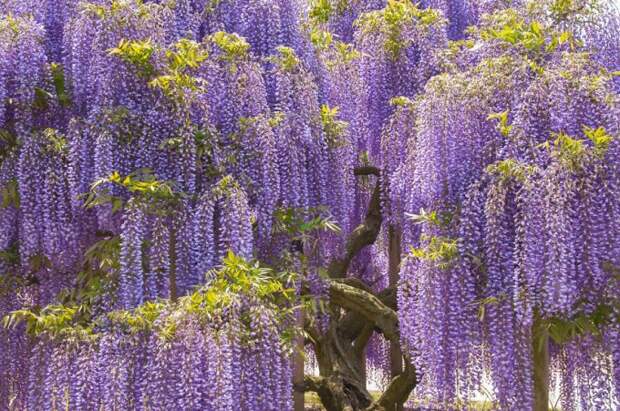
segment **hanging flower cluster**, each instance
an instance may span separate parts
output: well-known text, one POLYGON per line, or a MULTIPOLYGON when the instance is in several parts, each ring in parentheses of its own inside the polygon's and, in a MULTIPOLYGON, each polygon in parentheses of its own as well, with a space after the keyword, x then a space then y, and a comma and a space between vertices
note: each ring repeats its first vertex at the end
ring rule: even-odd
MULTIPOLYGON (((364 220, 372 190, 369 178, 377 180, 382 226, 375 242, 346 263, 349 275, 377 292, 389 287, 395 247, 403 253, 398 288, 399 332, 406 354, 418 371, 417 399, 449 410, 473 396, 490 379, 496 405, 506 410, 533 408, 536 360, 545 346, 562 409, 616 409, 620 390, 620 155, 619 54, 620 17, 611 4, 593 0, 540 1, 396 0, 349 1, 331 0, 92 0, 4 1, 0 5, 0 313, 9 327, 0 329, 0 409, 82 409, 291 410, 292 391, 291 342, 301 291, 307 287, 314 300, 306 311, 324 332, 334 319, 324 313, 329 294, 323 267, 349 250, 344 241, 364 220), (279 276, 250 262, 256 258, 302 275, 279 276), (353 175, 356 167, 371 169, 373 177, 353 175)), ((388 375, 388 344, 373 329, 367 356, 369 374, 388 375)))
POLYGON ((401 271, 400 308, 402 336, 415 358, 423 379, 417 394, 447 405, 478 390, 484 369, 489 369, 496 398, 502 409, 532 408, 535 352, 548 343, 540 335, 540 328, 551 338, 551 360, 568 371, 560 373, 563 407, 574 410, 579 402, 584 409, 613 409, 614 391, 603 388, 617 366, 613 344, 606 347, 596 343, 587 330, 613 338, 617 333, 617 282, 612 271, 619 263, 618 245, 619 113, 611 69, 581 51, 576 35, 588 37, 590 21, 581 32, 574 23, 571 32, 554 23, 560 18, 557 7, 550 13, 534 8, 506 8, 482 17, 482 23, 448 60, 449 71, 430 80, 422 97, 413 104, 407 159, 400 162, 406 184, 390 198, 409 201, 404 206, 408 241, 413 247, 401 271), (592 375, 588 364, 596 362, 599 374, 608 376, 600 388, 576 393, 592 375), (581 355, 567 359, 566 354, 579 345, 581 355))

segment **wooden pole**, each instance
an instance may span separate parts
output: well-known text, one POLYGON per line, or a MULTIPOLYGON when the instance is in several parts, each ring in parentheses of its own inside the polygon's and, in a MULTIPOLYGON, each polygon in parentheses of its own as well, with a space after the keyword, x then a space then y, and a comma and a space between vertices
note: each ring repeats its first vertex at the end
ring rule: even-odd
MULTIPOLYGON (((296 350, 295 351, 293 374, 293 384, 296 386, 303 386, 304 380, 304 341, 303 336, 300 335, 297 339, 295 346, 296 350)), ((305 407, 305 400, 304 393, 294 390, 294 411, 304 411, 305 407)), ((305 318, 303 310, 300 310, 298 321, 298 326, 303 330, 305 318)))
POLYGON ((548 350, 549 338, 548 333, 541 323, 538 317, 534 322, 532 334, 533 340, 533 368, 534 390, 534 411, 549 411, 549 348, 548 350))
MULTIPOLYGON (((399 281, 399 277, 401 257, 401 233, 390 224, 388 231, 389 241, 389 248, 388 252, 389 256, 389 287, 395 287, 399 281)), ((390 344, 390 361, 391 377, 393 378, 403 372, 403 359, 399 344, 392 342, 390 344)), ((390 411, 403 411, 403 404, 399 404, 395 406, 394 410, 387 410, 390 411)))

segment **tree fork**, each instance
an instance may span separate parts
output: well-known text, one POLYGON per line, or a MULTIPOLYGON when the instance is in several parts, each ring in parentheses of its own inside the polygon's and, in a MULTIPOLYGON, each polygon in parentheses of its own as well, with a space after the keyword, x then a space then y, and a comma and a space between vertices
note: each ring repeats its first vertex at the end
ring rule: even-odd
MULTIPOLYGON (((401 353, 399 324, 396 309, 396 280, 391 281, 390 287, 375 293, 371 286, 356 278, 346 277, 351 261, 365 247, 376 242, 382 224, 380 170, 374 166, 355 168, 354 174, 360 176, 375 175, 377 179, 365 219, 350 235, 346 242, 344 255, 333 260, 328 266, 329 301, 332 312, 327 332, 321 333, 307 322, 305 328, 316 353, 320 376, 305 376, 303 383, 299 382, 294 383, 295 390, 302 392, 311 391, 318 394, 324 407, 329 411, 388 411, 395 410, 404 403, 417 383, 415 370, 410 359, 405 356, 403 369, 403 355, 399 354, 400 372, 393 378, 385 391, 377 401, 371 396, 366 387, 364 365, 359 361, 373 332, 379 332, 389 341, 395 353, 401 353)), ((391 264, 390 273, 397 276, 400 262, 400 239, 391 246, 391 256, 397 255, 391 264)))

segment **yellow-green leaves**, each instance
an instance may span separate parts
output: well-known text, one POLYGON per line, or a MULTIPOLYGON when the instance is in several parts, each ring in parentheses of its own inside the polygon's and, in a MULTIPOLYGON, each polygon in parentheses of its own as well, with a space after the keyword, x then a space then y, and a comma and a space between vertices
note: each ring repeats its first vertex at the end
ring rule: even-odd
POLYGON ((435 211, 427 212, 424 208, 420 208, 419 214, 405 213, 406 217, 415 224, 421 224, 426 223, 440 228, 444 228, 448 227, 451 222, 453 217, 452 213, 446 211, 440 212, 435 211))
POLYGON ((119 186, 125 189, 144 202, 147 206, 151 207, 153 213, 157 214, 167 212, 164 206, 170 203, 172 206, 181 194, 175 190, 175 182, 163 181, 157 179, 150 169, 144 168, 135 171, 127 175, 123 176, 117 171, 112 172, 109 176, 98 180, 93 183, 89 192, 85 197, 84 207, 88 208, 108 204, 112 204, 112 212, 116 212, 122 209, 124 205, 124 200, 118 196, 112 195, 107 185, 110 184, 119 186))
POLYGON ((380 10, 373 11, 362 14, 354 24, 361 28, 364 35, 372 33, 381 33, 385 35, 385 40, 384 47, 393 59, 397 59, 402 51, 408 44, 406 40, 402 38, 402 31, 406 24, 419 24, 423 26, 428 26, 434 24, 440 20, 440 16, 439 12, 433 9, 420 9, 412 2, 408 0, 388 0, 386 7, 380 10))
POLYGON ((581 168, 582 162, 592 154, 599 158, 603 157, 607 152, 609 144, 613 141, 613 137, 606 132, 605 128, 601 127, 596 128, 596 129, 584 126, 583 131, 584 134, 589 140, 578 139, 563 132, 552 134, 553 140, 542 143, 539 147, 548 149, 557 160, 569 169, 575 171, 581 168), (587 144, 588 140, 593 144, 591 146, 587 144))
POLYGON ((499 176, 502 180, 506 181, 513 179, 521 183, 526 182, 529 177, 536 171, 535 167, 518 161, 514 159, 505 159, 489 165, 486 169, 487 173, 499 176))
POLYGON ((327 104, 322 104, 320 113, 323 129, 328 146, 333 149, 344 146, 347 142, 343 137, 347 130, 349 124, 345 121, 339 120, 339 107, 330 108, 327 104))
POLYGON ((204 80, 193 75, 192 71, 197 69, 208 57, 208 53, 203 49, 202 45, 194 41, 186 39, 181 39, 171 48, 166 50, 165 54, 167 63, 163 72, 155 76, 149 83, 151 87, 159 89, 170 98, 175 101, 181 102, 185 101, 188 91, 197 91, 202 88, 204 84, 204 80))
POLYGON ((509 9, 493 14, 489 19, 487 25, 480 29, 479 33, 482 40, 498 40, 502 42, 521 49, 531 55, 537 56, 546 52, 554 52, 559 46, 569 43, 573 48, 575 40, 572 32, 566 31, 559 31, 552 26, 537 20, 528 22, 513 9, 509 9))
POLYGON ((137 333, 143 331, 149 331, 153 328, 155 321, 159 318, 166 306, 162 301, 149 301, 131 311, 114 311, 107 314, 107 317, 115 324, 128 329, 131 333, 137 333))
POLYGON ((316 49, 320 51, 324 51, 329 49, 333 42, 333 37, 332 33, 326 30, 318 29, 318 28, 311 31, 310 35, 310 39, 313 45, 316 49))
POLYGON ((608 149, 609 145, 613 140, 612 136, 608 134, 604 127, 599 127, 595 129, 591 128, 587 126, 583 126, 583 131, 586 136, 593 143, 596 153, 600 155, 604 155, 608 149))
POLYGON ((441 236, 426 236, 423 240, 424 244, 421 248, 410 247, 410 255, 418 259, 427 261, 435 265, 441 269, 448 269, 459 255, 457 244, 457 240, 452 238, 441 236))
POLYGON ((248 52, 249 52, 250 46, 244 38, 239 36, 236 34, 231 34, 221 31, 219 31, 208 37, 223 53, 225 59, 232 61, 246 57, 248 52))
POLYGON ((396 107, 401 107, 413 105, 414 103, 412 100, 405 96, 398 96, 390 99, 389 104, 396 107))
POLYGON ((154 73, 154 68, 151 59, 155 51, 155 47, 150 39, 142 40, 128 40, 122 39, 117 47, 108 50, 108 53, 112 56, 117 56, 127 63, 130 64, 136 68, 139 75, 146 78, 150 78, 154 73))
POLYGON ((510 133, 512 129, 512 125, 508 125, 508 119, 509 111, 508 110, 498 113, 491 113, 487 118, 487 120, 497 120, 498 122, 497 128, 500 133, 505 137, 509 137, 510 133))
POLYGON ((318 23, 328 23, 331 16, 333 12, 333 7, 330 0, 313 0, 310 5, 309 18, 310 16, 311 21, 318 23))
POLYGON ((297 56, 295 52, 292 48, 284 46, 280 46, 276 48, 278 54, 270 57, 270 61, 277 65, 280 69, 286 72, 291 72, 297 69, 300 65, 300 61, 297 56))
POLYGON ((79 323, 79 306, 50 305, 40 309, 23 309, 14 311, 3 318, 3 325, 7 328, 13 328, 22 323, 26 323, 26 331, 32 335, 47 335, 51 337, 74 338, 85 338, 92 334, 92 329, 88 326, 79 323))
POLYGON ((4 209, 12 206, 18 210, 20 202, 19 195, 19 191, 18 186, 17 179, 10 179, 4 186, 0 188, 0 208, 4 209))

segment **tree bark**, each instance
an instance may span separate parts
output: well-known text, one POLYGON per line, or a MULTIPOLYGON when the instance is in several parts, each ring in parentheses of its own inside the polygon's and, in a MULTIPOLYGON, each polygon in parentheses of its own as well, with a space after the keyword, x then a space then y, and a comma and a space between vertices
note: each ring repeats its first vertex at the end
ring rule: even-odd
MULTIPOLYGON (((398 318, 396 311, 396 285, 376 293, 371 286, 356 278, 347 276, 350 264, 356 255, 365 247, 375 242, 381 229, 382 219, 380 200, 380 171, 374 167, 363 167, 355 170, 355 175, 375 175, 377 180, 364 221, 352 232, 347 240, 343 255, 331 261, 327 269, 330 279, 326 280, 329 291, 330 320, 325 330, 320 330, 313 326, 311 321, 306 321, 305 329, 316 355, 320 376, 306 376, 303 382, 294 383, 295 389, 301 392, 312 391, 318 394, 324 407, 329 411, 391 411, 397 409, 398 404, 403 404, 416 384, 416 373, 409 357, 404 358, 405 368, 401 370, 378 400, 372 397, 366 388, 365 361, 360 360, 373 333, 379 333, 400 351, 400 336, 398 318)), ((397 272, 398 262, 391 271, 397 272)), ((402 368, 403 358, 401 354, 399 361, 402 368)), ((398 254, 401 246, 397 244, 398 254)))
MULTIPOLYGON (((396 288, 399 280, 401 244, 401 233, 392 225, 390 225, 388 234, 389 240, 389 248, 388 252, 389 256, 389 286, 396 288)), ((390 365, 391 377, 395 378, 403 373, 403 366, 402 353, 399 345, 394 342, 390 342, 390 365)), ((387 411, 403 411, 404 407, 403 404, 395 404, 394 408, 387 411)))
MULTIPOLYGON (((295 343, 296 349, 293 362, 293 384, 304 384, 304 358, 303 354, 304 350, 304 338, 300 335, 295 343)), ((294 391, 294 411, 305 411, 305 403, 304 392, 294 391)), ((300 310, 298 321, 298 325, 303 328, 305 319, 304 311, 300 310)))
POLYGON ((533 364, 534 368, 533 372, 534 386, 534 411, 548 411, 549 407, 549 354, 548 350, 549 338, 547 331, 542 325, 540 320, 537 318, 534 323, 532 332, 533 342, 533 364))

